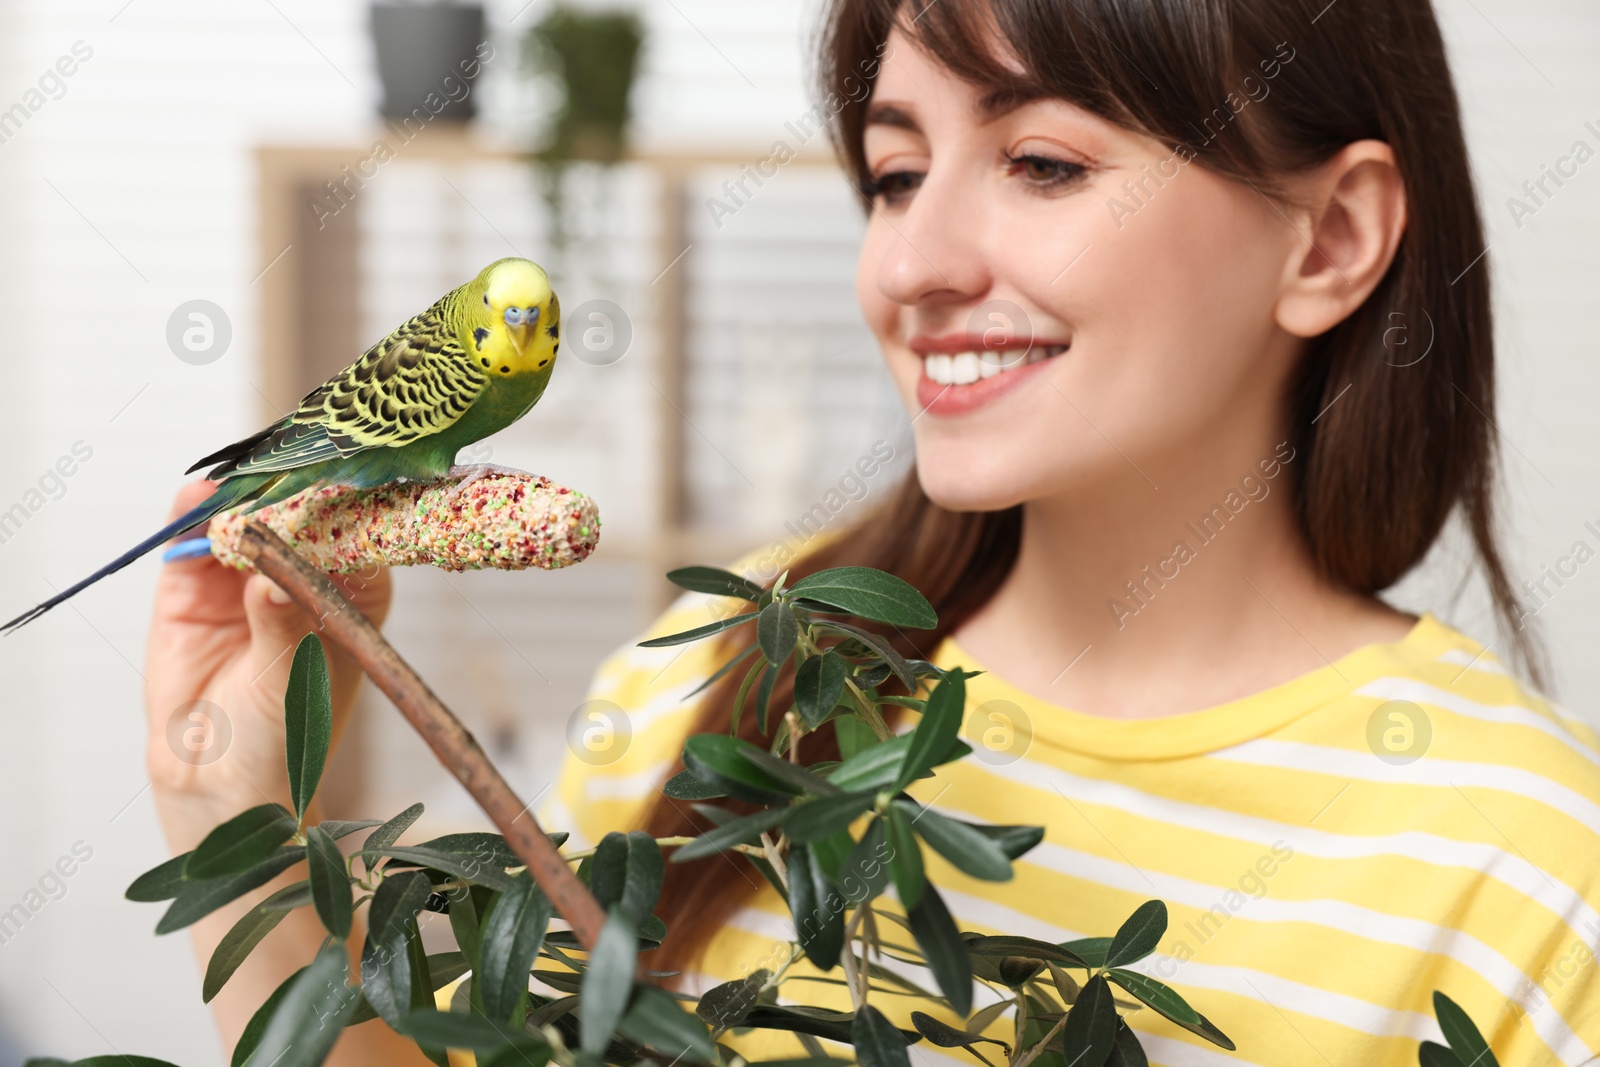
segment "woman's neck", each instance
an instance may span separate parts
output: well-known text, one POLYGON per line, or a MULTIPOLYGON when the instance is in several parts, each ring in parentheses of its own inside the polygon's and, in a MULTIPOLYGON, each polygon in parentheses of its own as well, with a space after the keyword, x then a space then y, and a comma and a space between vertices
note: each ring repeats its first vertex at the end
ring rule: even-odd
POLYGON ((1233 449, 1231 459, 1209 462, 1206 470, 1129 468, 1111 487, 1027 504, 1017 564, 992 599, 954 636, 983 666, 1048 703, 1114 718, 1145 718, 1198 710, 1255 693, 1326 665, 1366 643, 1397 640, 1413 621, 1375 599, 1334 589, 1319 575, 1295 519, 1290 483, 1304 459, 1286 445, 1233 449))

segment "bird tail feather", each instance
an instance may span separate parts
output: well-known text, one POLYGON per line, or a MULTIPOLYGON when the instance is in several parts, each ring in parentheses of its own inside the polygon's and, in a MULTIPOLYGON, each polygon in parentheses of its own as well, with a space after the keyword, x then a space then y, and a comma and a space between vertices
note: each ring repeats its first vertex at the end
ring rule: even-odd
POLYGON ((25 625, 104 578, 124 568, 171 538, 208 520, 222 511, 248 498, 263 486, 251 478, 222 483, 205 501, 168 524, 89 576, 0 626, 0 635, 8 634, 25 625))

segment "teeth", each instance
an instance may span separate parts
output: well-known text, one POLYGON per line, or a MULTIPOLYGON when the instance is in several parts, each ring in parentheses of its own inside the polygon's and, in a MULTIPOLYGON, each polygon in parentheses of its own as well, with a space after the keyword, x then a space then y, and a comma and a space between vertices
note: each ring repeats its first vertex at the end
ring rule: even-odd
POLYGON ((923 372, 927 378, 939 385, 965 385, 1057 356, 1067 350, 1067 345, 1036 346, 1025 353, 1014 350, 930 354, 923 359, 923 372))
POLYGON ((958 385, 969 384, 978 380, 980 375, 978 356, 971 351, 955 354, 952 358, 951 380, 958 385))

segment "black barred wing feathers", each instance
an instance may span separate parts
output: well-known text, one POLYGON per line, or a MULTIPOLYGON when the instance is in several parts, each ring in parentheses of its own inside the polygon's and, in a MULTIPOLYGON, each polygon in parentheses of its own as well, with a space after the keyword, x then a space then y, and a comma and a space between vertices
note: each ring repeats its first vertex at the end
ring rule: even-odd
POLYGON ((456 296, 453 292, 395 330, 350 366, 306 396, 293 414, 273 427, 201 459, 190 470, 219 461, 209 477, 288 470, 373 449, 400 446, 437 433, 456 422, 480 395, 488 379, 461 345, 451 324, 456 296))

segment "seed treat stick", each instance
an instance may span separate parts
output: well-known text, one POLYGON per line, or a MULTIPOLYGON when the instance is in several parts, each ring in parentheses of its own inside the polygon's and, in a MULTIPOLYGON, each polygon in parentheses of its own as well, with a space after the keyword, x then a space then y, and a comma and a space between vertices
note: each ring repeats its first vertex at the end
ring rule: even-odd
POLYGON ((245 516, 231 511, 212 519, 208 531, 212 554, 229 566, 247 570, 252 562, 239 551, 239 539, 248 521, 259 521, 290 545, 307 564, 329 573, 353 573, 376 566, 430 565, 453 571, 484 569, 559 569, 586 559, 597 545, 601 523, 594 499, 542 476, 498 474, 479 478, 458 491, 459 479, 400 483, 364 490, 333 486, 316 489, 245 516))

